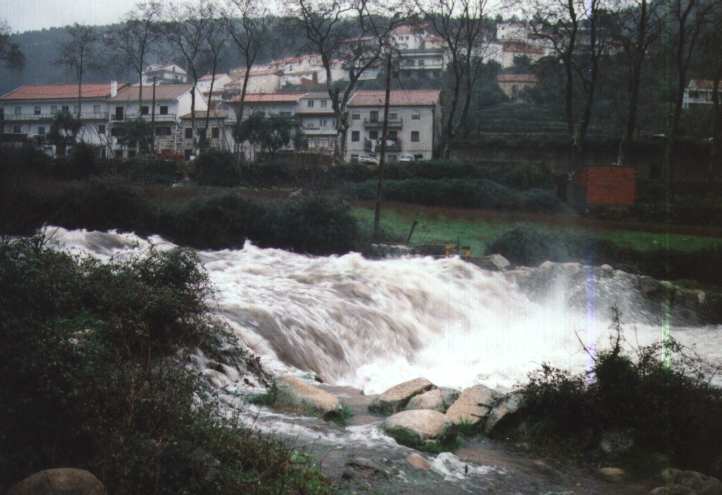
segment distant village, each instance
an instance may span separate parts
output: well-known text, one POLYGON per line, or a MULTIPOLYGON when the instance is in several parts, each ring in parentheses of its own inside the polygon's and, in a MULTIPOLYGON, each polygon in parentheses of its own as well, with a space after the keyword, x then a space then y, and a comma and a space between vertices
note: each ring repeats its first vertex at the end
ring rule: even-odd
MULTIPOLYGON (((78 113, 78 86, 73 84, 23 85, 0 97, 0 120, 5 134, 18 135, 42 141, 55 114, 64 111, 80 116, 83 125, 77 136, 85 142, 99 147, 102 157, 131 158, 136 150, 122 144, 114 131, 119 123, 140 118, 151 123, 155 130, 154 150, 161 155, 191 159, 194 153, 191 123, 191 94, 194 90, 186 71, 176 64, 154 64, 147 67, 140 83, 82 84, 82 107, 78 113)), ((337 142, 336 122, 329 95, 324 90, 327 74, 318 54, 302 54, 251 67, 247 79, 245 67, 214 75, 208 74, 200 78, 195 88, 195 116, 203 128, 208 121, 208 143, 213 148, 221 150, 239 150, 232 131, 236 125, 241 93, 245 82, 244 119, 255 113, 267 116, 296 117, 303 136, 303 150, 332 155, 337 142)), ((441 128, 442 108, 439 89, 408 90, 396 89, 391 92, 387 139, 388 159, 405 161, 430 159, 441 128)), ((508 74, 503 71, 512 67, 518 57, 526 57, 533 62, 549 54, 551 50, 543 40, 535 39, 525 24, 516 22, 498 24, 496 39, 484 43, 478 54, 481 59, 498 63, 503 70, 496 79, 500 89, 511 99, 519 98, 524 90, 537 84, 534 74, 508 74)), ((384 105, 384 91, 357 89, 348 102, 349 128, 346 137, 346 161, 374 161, 379 144, 384 105)), ((401 24, 393 30, 391 38, 398 55, 398 70, 439 77, 446 69, 449 59, 443 40, 427 28, 401 24)), ((340 59, 331 64, 331 77, 334 82, 347 80, 348 72, 340 59)), ((378 78, 382 70, 379 63, 362 72, 360 80, 372 80, 378 78)), ((253 160, 258 149, 247 144, 242 147, 247 159, 253 160)), ((49 154, 55 154, 54 145, 45 143, 44 147, 49 154)), ((283 148, 290 151, 295 146, 291 143, 283 148)))

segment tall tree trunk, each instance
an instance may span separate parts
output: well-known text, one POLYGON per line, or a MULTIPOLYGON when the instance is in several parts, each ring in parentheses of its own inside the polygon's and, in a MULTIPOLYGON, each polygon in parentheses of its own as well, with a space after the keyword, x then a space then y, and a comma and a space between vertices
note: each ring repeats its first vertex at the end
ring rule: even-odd
POLYGON ((197 78, 194 77, 194 81, 191 90, 191 118, 192 140, 192 150, 194 157, 196 153, 196 123, 195 112, 196 94, 197 78))
POLYGON ((388 127, 388 120, 390 101, 391 80, 392 60, 391 50, 387 52, 386 69, 385 88, 384 111, 384 118, 382 126, 382 131, 381 154, 379 162, 377 189, 376 200, 374 214, 374 239, 378 241, 380 237, 380 221, 382 197, 384 167, 386 156, 386 146, 388 127))
POLYGON ((710 156, 710 160, 708 168, 708 176, 713 181, 722 158, 721 154, 722 126, 721 120, 722 120, 720 100, 720 86, 722 78, 722 59, 717 68, 713 84, 713 92, 712 96, 713 106, 713 118, 712 139, 710 156))
POLYGON ((450 145, 454 135, 454 121, 459 101, 459 95, 461 87, 461 81, 463 74, 463 72, 459 70, 455 75, 455 79, 452 96, 451 105, 450 105, 441 145, 441 156, 446 159, 448 159, 450 154, 450 145))

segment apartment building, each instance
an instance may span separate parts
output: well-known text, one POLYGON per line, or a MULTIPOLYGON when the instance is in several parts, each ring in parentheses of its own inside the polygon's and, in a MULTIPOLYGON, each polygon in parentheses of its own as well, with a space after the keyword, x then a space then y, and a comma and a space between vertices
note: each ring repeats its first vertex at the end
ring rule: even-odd
MULTIPOLYGON (((209 111, 204 110, 195 112, 196 137, 199 139, 204 132, 208 141, 207 143, 212 149, 226 151, 233 151, 235 143, 233 136, 233 128, 236 121, 232 111, 230 113, 224 109, 213 109, 209 111)), ((193 152, 192 114, 190 112, 180 117, 181 124, 181 134, 179 142, 179 149, 187 160, 193 152)))
MULTIPOLYGON (((141 86, 126 86, 119 90, 117 94, 108 100, 110 114, 111 134, 110 146, 114 156, 121 158, 133 155, 133 150, 128 150, 118 139, 119 134, 118 129, 122 123, 139 119, 143 120, 154 125, 155 139, 155 151, 161 153, 171 153, 182 149, 188 159, 190 155, 188 149, 182 147, 182 138, 180 134, 180 117, 187 114, 191 111, 191 96, 192 86, 188 84, 164 84, 155 86, 142 86, 142 100, 140 100, 141 86)), ((196 111, 207 112, 207 104, 201 93, 196 88, 195 105, 196 111)))
MULTIPOLYGON (((390 92, 390 102, 386 151, 388 161, 398 160, 401 155, 411 155, 414 159, 421 160, 431 159, 440 129, 440 121, 441 111, 439 90, 396 90, 390 92)), ((381 135, 384 117, 384 109, 385 91, 356 91, 348 104, 350 125, 347 136, 346 161, 355 161, 361 157, 370 155, 378 158, 381 142, 381 135)))
POLYGON ((188 82, 188 76, 186 71, 179 66, 174 64, 162 65, 164 64, 154 64, 147 66, 143 73, 142 84, 147 85, 152 85, 155 79, 156 84, 183 84, 188 82))
POLYGON ((446 49, 442 38, 432 32, 428 26, 400 25, 391 32, 391 41, 400 56, 400 71, 427 71, 439 73, 445 70, 447 63, 446 49))
POLYGON ((333 110, 331 101, 327 92, 312 92, 304 94, 300 99, 296 111, 296 115, 299 120, 299 124, 305 137, 307 149, 326 154, 332 154, 336 146, 337 135, 335 114, 333 110))
MULTIPOLYGON (((683 108, 687 109, 692 106, 701 105, 713 105, 714 85, 714 81, 710 80, 692 79, 684 90, 683 101, 683 108)), ((722 100, 722 90, 718 90, 719 95, 722 100)))
MULTIPOLYGON (((104 147, 108 140, 108 119, 109 115, 108 100, 119 92, 117 82, 99 84, 83 84, 80 88, 80 110, 78 106, 78 84, 27 85, 21 86, 10 92, 0 96, 0 125, 2 133, 22 135, 42 141, 49 131, 55 116, 61 112, 67 112, 75 117, 79 117, 82 124, 77 137, 90 144, 104 147)), ((46 142, 42 146, 47 153, 54 155, 54 147, 46 142)))

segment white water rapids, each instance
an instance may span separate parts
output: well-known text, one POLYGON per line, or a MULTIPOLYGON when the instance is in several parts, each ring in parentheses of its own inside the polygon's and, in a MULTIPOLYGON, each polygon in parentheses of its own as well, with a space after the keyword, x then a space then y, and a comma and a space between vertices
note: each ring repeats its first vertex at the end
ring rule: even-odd
MULTIPOLYGON (((629 343, 646 345, 661 339, 659 319, 645 304, 635 286, 636 277, 608 268, 591 268, 576 264, 545 264, 540 267, 498 272, 483 270, 458 258, 434 259, 422 256, 370 261, 357 254, 326 257, 309 257, 273 249, 261 249, 247 243, 243 249, 200 252, 200 258, 215 288, 217 312, 249 347, 261 356, 262 364, 271 371, 314 372, 330 383, 352 385, 374 394, 405 380, 423 376, 440 386, 464 387, 479 382, 502 389, 524 381, 528 373, 544 362, 578 371, 589 365, 589 358, 579 344, 581 338, 590 349, 608 342, 611 305, 621 308, 629 343)), ((131 234, 72 231, 53 228, 48 231, 60 248, 105 259, 140 255, 154 245, 161 250, 174 246, 158 237, 143 239, 131 234)), ((714 326, 671 327, 672 335, 712 360, 722 359, 722 329, 714 326)))

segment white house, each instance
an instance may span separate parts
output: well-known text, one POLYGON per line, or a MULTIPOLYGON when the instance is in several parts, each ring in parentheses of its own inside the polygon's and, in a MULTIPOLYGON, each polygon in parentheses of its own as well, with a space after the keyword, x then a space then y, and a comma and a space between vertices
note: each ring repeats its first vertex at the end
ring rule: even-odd
POLYGON ((428 71, 441 72, 446 69, 447 59, 445 46, 442 38, 435 34, 426 26, 400 25, 391 32, 391 41, 394 47, 398 51, 400 59, 400 69, 404 71, 428 71))
MULTIPOLYGON (((683 101, 683 107, 686 109, 693 105, 713 105, 714 81, 708 80, 692 79, 684 90, 683 101)), ((720 89, 718 91, 721 101, 722 99, 722 85, 720 85, 720 89)))
MULTIPOLYGON (((79 115, 82 125, 77 137, 86 143, 105 147, 108 141, 108 132, 107 128, 109 114, 108 99, 118 93, 118 83, 113 82, 100 84, 83 84, 80 89, 81 107, 78 114, 78 84, 25 85, 0 96, 0 126, 3 133, 23 135, 41 140, 49 131, 55 116, 60 112, 68 112, 75 117, 79 115)), ((47 153, 54 154, 53 146, 44 144, 47 153)))
POLYGON ((332 155, 336 145, 337 132, 336 127, 336 121, 330 98, 327 92, 311 92, 303 95, 300 99, 296 110, 296 114, 307 144, 307 149, 332 155))
POLYGON ((188 80, 187 72, 179 66, 174 64, 162 65, 161 63, 147 66, 143 73, 142 84, 147 85, 152 85, 155 78, 156 84, 179 84, 186 83, 188 80))
MULTIPOLYGON (((396 161, 402 153, 412 155, 416 159, 431 159, 440 129, 440 90, 392 90, 390 96, 390 102, 386 153, 389 161, 396 161)), ((350 126, 347 133, 346 161, 354 161, 363 155, 377 156, 380 147, 384 107, 385 91, 375 91, 361 90, 354 93, 348 105, 350 126)))
MULTIPOLYGON (((109 104, 112 140, 111 144, 115 157, 122 157, 128 154, 132 155, 133 150, 127 150, 118 142, 116 130, 121 123, 138 119, 142 119, 149 123, 154 123, 155 131, 155 151, 160 153, 175 152, 181 148, 180 123, 180 117, 191 112, 191 94, 192 86, 188 84, 164 84, 155 86, 142 86, 142 99, 139 103, 140 86, 127 86, 119 90, 115 96, 109 99, 109 104)), ((207 111, 207 105, 201 93, 196 89, 195 107, 196 111, 207 111)), ((193 151, 186 148, 182 150, 188 159, 193 151)))
MULTIPOLYGON (((281 71, 270 66, 255 66, 251 68, 248 78, 246 93, 272 93, 278 91, 281 86, 281 71)), ((224 85, 224 94, 226 98, 238 97, 241 93, 245 78, 245 68, 240 68, 229 71, 229 76, 231 80, 224 85)))
POLYGON ((231 77, 228 74, 223 73, 219 74, 215 74, 215 79, 212 74, 206 74, 199 79, 196 87, 207 100, 212 84, 213 88, 212 102, 221 100, 225 86, 232 81, 231 77))

